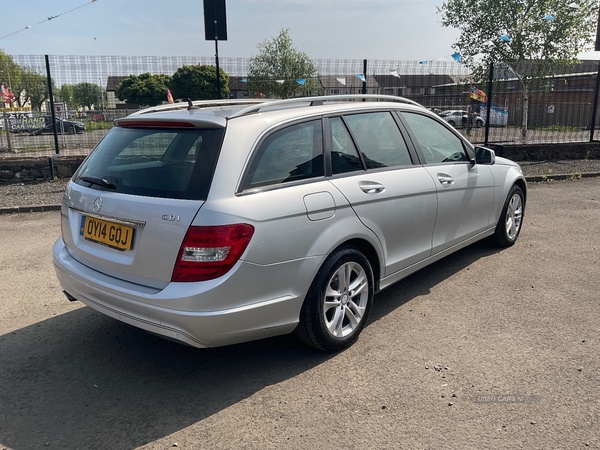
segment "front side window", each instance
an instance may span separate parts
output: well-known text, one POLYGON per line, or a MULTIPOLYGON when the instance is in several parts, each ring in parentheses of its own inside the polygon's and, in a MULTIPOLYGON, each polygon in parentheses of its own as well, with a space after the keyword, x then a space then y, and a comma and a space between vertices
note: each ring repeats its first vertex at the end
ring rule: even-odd
POLYGON ((322 132, 322 127, 320 119, 295 125, 273 132, 258 148, 251 163, 244 188, 248 189, 285 183, 319 177, 324 175, 322 132))
POLYGON ((431 164, 447 162, 468 161, 468 160, 462 140, 450 130, 435 120, 422 114, 404 112, 403 115, 417 140, 419 146, 427 164, 431 164))

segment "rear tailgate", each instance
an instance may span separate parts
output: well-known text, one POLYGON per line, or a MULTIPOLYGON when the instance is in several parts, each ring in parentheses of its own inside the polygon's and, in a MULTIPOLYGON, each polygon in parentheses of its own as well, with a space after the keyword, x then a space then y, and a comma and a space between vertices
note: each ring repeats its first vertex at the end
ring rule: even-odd
POLYGON ((134 122, 122 119, 123 124, 112 129, 76 172, 64 195, 62 210, 63 239, 70 254, 83 264, 102 273, 134 283, 158 289, 164 288, 170 281, 181 244, 192 221, 207 198, 225 130, 214 122, 138 120, 134 122))
POLYGON ((134 196, 96 190, 79 186, 71 182, 66 192, 62 212, 63 239, 70 254, 78 261, 93 269, 108 275, 134 283, 159 289, 163 288, 170 282, 178 252, 190 224, 204 202, 134 196))

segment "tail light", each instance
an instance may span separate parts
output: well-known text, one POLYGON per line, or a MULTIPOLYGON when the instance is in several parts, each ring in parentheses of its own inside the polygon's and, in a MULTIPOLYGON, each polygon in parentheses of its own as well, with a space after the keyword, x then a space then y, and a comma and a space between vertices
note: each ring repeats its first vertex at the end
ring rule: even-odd
POLYGON ((172 277, 172 282, 188 282, 205 281, 217 278, 228 272, 237 262, 245 250, 253 235, 254 227, 247 224, 236 224, 221 226, 190 226, 181 246, 172 277))

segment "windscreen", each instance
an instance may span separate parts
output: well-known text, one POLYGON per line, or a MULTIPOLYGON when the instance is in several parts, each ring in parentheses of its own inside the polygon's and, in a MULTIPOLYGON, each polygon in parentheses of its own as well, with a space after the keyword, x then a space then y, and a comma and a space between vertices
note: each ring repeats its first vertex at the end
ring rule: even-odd
POLYGON ((161 129, 116 127, 111 130, 79 168, 73 177, 74 182, 83 186, 126 194, 165 198, 197 200, 206 200, 225 129, 161 129))

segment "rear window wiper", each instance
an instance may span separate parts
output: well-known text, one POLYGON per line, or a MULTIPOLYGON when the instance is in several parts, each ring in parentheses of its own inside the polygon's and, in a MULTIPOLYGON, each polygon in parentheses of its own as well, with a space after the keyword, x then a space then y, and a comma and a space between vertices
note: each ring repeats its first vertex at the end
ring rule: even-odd
POLYGON ((92 184, 93 184, 109 189, 114 190, 117 186, 114 184, 109 182, 105 179, 98 177, 86 176, 82 176, 78 179, 92 184))

